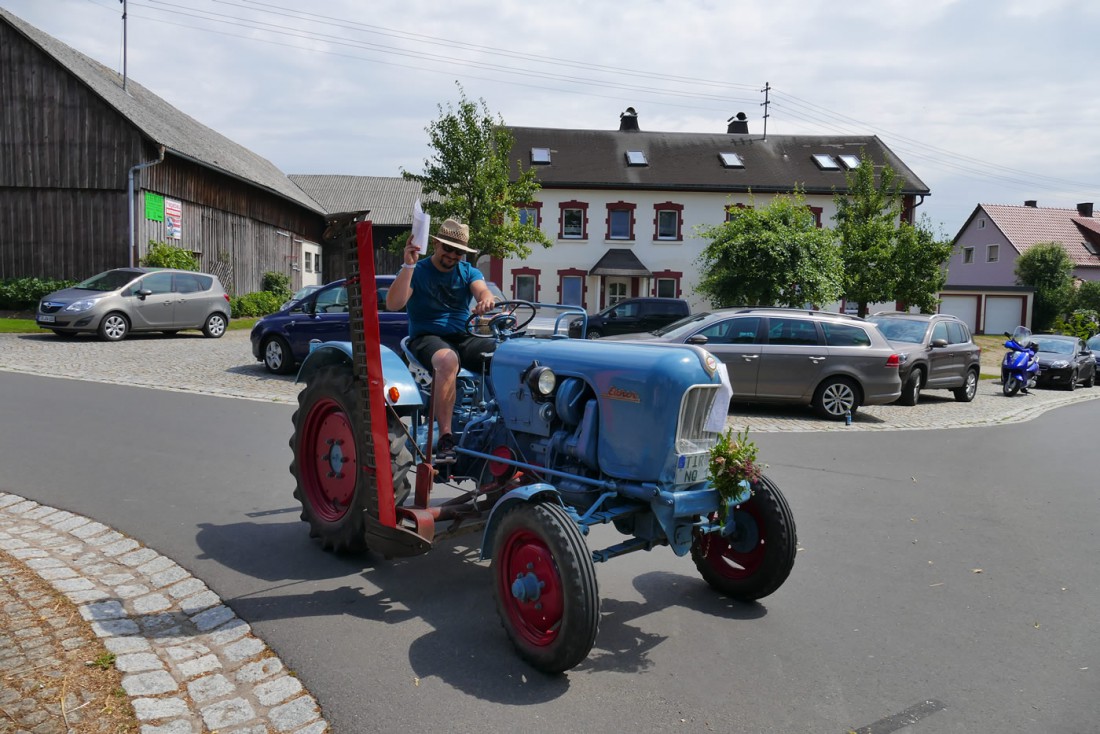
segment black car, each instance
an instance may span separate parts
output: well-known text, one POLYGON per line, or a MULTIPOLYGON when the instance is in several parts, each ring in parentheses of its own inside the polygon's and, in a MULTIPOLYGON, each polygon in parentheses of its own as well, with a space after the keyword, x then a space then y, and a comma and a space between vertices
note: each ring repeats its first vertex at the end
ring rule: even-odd
MULTIPOLYGON (((611 335, 651 332, 689 315, 690 309, 685 300, 676 298, 644 297, 623 300, 588 318, 587 329, 584 334, 585 338, 596 339, 611 335)), ((569 326, 569 336, 575 338, 582 337, 582 320, 576 319, 569 326)))
POLYGON ((917 405, 922 390, 935 389, 950 389, 958 402, 971 402, 976 395, 981 365, 981 348, 973 340, 968 327, 960 318, 946 314, 920 314, 901 312, 879 312, 866 318, 875 324, 901 356, 900 374, 903 386, 902 394, 898 402, 903 405, 917 405))
POLYGON ((1037 355, 1040 371, 1036 383, 1037 387, 1062 387, 1068 390, 1075 390, 1079 383, 1090 388, 1094 386, 1096 378, 1096 358, 1083 340, 1077 337, 1064 335, 1041 334, 1032 336, 1032 344, 1037 350, 1037 355))

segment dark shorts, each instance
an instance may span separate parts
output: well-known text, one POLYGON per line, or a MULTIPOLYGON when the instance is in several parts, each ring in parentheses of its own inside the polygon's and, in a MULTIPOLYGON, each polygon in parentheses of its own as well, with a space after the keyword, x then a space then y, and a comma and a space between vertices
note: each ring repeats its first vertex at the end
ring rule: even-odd
POLYGON ((463 333, 459 334, 442 336, 427 334, 410 339, 406 346, 420 364, 432 372, 432 356, 441 349, 451 349, 458 354, 461 366, 471 372, 480 375, 483 367, 488 365, 488 359, 482 355, 491 354, 498 344, 495 339, 475 336, 463 333))

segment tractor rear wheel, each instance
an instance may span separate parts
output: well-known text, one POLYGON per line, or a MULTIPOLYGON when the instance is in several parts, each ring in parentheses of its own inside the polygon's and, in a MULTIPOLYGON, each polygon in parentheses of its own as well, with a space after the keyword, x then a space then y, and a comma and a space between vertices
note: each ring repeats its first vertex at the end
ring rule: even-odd
MULTIPOLYGON (((301 519, 309 524, 311 537, 319 538, 324 549, 339 552, 358 552, 366 549, 365 535, 366 523, 365 515, 373 504, 369 500, 378 493, 374 473, 362 471, 360 462, 366 462, 366 457, 359 457, 356 438, 360 431, 369 431, 369 425, 363 425, 355 408, 355 392, 357 385, 350 370, 336 364, 319 369, 299 395, 299 407, 293 416, 294 432, 289 442, 294 455, 290 470, 296 481, 294 495, 302 505, 301 519)), ((388 415, 389 449, 396 505, 400 505, 411 489, 410 470, 414 462, 406 438, 396 416, 388 415)))
POLYGON ((600 606, 594 563, 578 526, 561 506, 551 503, 531 504, 522 502, 509 509, 501 520, 495 536, 492 566, 494 594, 501 623, 520 656, 536 669, 548 673, 560 673, 573 667, 585 659, 593 647, 598 629, 600 606))
POLYGON ((696 532, 691 549, 691 556, 704 580, 718 592, 740 601, 754 601, 773 593, 786 581, 793 567, 797 546, 796 527, 789 505, 777 486, 765 476, 753 486, 753 497, 739 506, 733 514, 735 525, 730 534, 696 532))

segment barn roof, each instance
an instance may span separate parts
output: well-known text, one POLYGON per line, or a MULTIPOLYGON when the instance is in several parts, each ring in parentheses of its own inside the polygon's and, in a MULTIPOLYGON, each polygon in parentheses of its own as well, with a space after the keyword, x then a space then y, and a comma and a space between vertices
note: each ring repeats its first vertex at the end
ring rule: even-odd
POLYGON ((122 77, 114 71, 22 20, 7 10, 0 8, 0 17, 80 80, 157 145, 164 145, 167 154, 172 154, 242 180, 315 212, 322 212, 321 207, 293 183, 271 162, 200 123, 129 77, 124 91, 122 77))
POLYGON ((419 198, 423 201, 421 184, 416 181, 407 181, 400 177, 304 174, 290 174, 289 179, 323 207, 326 213, 370 210, 369 219, 376 225, 410 226, 414 202, 419 198))

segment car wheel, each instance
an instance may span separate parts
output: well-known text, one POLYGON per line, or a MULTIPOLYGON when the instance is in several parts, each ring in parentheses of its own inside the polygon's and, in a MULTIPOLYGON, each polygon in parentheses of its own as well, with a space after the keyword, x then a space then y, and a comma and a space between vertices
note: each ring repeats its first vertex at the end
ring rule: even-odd
POLYGON ((964 386, 953 390, 955 400, 961 402, 971 402, 976 395, 979 381, 978 369, 969 369, 966 375, 964 386))
POLYGON ((1093 388, 1095 384, 1096 379, 1095 368, 1091 371, 1087 380, 1085 381, 1084 386, 1087 388, 1093 388))
POLYGON ((261 346, 261 352, 265 368, 269 371, 276 374, 288 374, 293 370, 294 360, 288 343, 281 336, 270 336, 265 339, 261 346))
POLYGON ((106 315, 101 321, 97 331, 100 338, 105 341, 119 341, 123 339, 127 336, 129 329, 129 323, 123 314, 117 312, 113 312, 106 315))
POLYGON ((586 336, 587 339, 598 339, 602 337, 602 333, 598 330, 588 330, 586 336))
POLYGON ((1066 387, 1067 391, 1075 391, 1077 387, 1079 379, 1079 374, 1077 370, 1075 370, 1071 373, 1069 381, 1066 387))
POLYGON ((828 379, 820 385, 814 395, 812 405, 816 412, 824 418, 835 420, 843 420, 849 412, 854 415, 859 405, 859 394, 857 385, 850 379, 843 377, 833 377, 828 379))
POLYGON ((213 313, 207 319, 203 328, 203 335, 209 338, 220 338, 225 332, 227 328, 227 321, 225 316, 220 313, 213 313))
POLYGON ((910 406, 914 406, 918 404, 923 380, 923 374, 921 369, 914 369, 911 373, 902 389, 902 393, 898 402, 903 405, 910 406))

